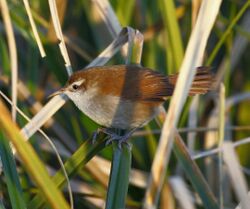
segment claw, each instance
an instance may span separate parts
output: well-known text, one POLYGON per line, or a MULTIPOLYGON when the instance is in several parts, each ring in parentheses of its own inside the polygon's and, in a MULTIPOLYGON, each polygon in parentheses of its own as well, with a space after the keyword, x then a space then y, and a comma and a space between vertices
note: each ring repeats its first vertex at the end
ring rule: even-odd
POLYGON ((125 139, 127 138, 123 139, 122 139, 118 141, 118 147, 121 151, 122 147, 123 144, 127 145, 127 146, 129 149, 130 151, 132 148, 132 147, 130 143, 128 141, 129 138, 125 139))
POLYGON ((98 136, 101 132, 105 133, 103 128, 99 128, 95 131, 94 131, 91 138, 92 138, 92 144, 95 144, 96 141, 98 136))
POLYGON ((94 131, 91 138, 92 138, 91 142, 93 143, 91 144, 95 144, 95 143, 97 139, 98 134, 99 134, 98 130, 96 131, 94 131))
POLYGON ((121 151, 122 147, 122 143, 124 143, 122 141, 118 141, 118 147, 121 151))
POLYGON ((113 140, 111 140, 111 138, 107 140, 105 144, 105 146, 107 146, 111 144, 113 140))

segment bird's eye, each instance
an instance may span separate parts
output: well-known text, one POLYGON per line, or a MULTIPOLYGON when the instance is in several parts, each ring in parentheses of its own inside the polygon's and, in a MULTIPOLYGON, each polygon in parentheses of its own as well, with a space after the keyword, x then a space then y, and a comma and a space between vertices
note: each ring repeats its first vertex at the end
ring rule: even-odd
POLYGON ((72 85, 73 90, 77 90, 79 87, 79 85, 75 84, 72 85))

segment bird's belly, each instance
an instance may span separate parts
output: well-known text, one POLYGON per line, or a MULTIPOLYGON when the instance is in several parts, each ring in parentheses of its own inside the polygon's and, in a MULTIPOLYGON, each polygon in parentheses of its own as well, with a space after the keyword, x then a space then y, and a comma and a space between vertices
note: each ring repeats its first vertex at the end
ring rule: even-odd
POLYGON ((149 102, 136 102, 125 100, 120 101, 120 97, 109 96, 98 97, 89 99, 80 104, 75 103, 84 113, 94 121, 99 124, 106 127, 110 127, 122 129, 129 129, 142 126, 144 125, 155 117, 159 109, 159 105, 153 105, 149 102))

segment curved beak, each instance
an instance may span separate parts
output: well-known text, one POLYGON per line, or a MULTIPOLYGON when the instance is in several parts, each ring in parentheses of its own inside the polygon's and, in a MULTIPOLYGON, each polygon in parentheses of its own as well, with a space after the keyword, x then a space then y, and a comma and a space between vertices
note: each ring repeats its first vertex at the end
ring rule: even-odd
POLYGON ((65 92, 66 88, 62 88, 57 91, 48 96, 48 99, 61 94, 65 92))

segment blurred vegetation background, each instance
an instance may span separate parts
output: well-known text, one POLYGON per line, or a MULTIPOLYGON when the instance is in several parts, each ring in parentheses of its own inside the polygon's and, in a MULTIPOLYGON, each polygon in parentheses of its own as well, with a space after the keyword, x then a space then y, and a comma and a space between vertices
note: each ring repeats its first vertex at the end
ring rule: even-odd
MULTIPOLYGON (((249 137, 250 133, 250 114, 249 107, 250 73, 249 69, 250 63, 250 20, 249 1, 243 0, 223 1, 215 24, 209 39, 203 64, 211 67, 218 81, 222 81, 225 85, 226 99, 225 139, 234 142, 249 137)), ((34 105, 42 106, 48 102, 47 96, 65 84, 68 78, 55 34, 47 1, 29 0, 33 16, 47 56, 41 58, 28 18, 23 2, 16 0, 7 0, 17 46, 19 80, 23 85, 18 94, 18 107, 31 118, 38 112, 34 105)), ((142 60, 142 65, 167 74, 178 72, 196 17, 200 1, 181 0, 169 1, 174 3, 174 11, 165 0, 156 1, 144 0, 109 0, 118 19, 122 26, 129 26, 139 30, 144 36, 144 42, 142 60), (177 17, 178 23, 177 28, 169 19, 177 17)), ((98 13, 96 4, 90 0, 56 0, 64 37, 71 62, 74 71, 82 69, 110 44, 113 39, 106 25, 98 13)), ((219 84, 214 91, 200 97, 198 105, 195 109, 197 122, 194 127, 201 127, 195 131, 191 131, 190 119, 192 112, 192 97, 187 100, 178 128, 182 128, 182 135, 192 155, 218 147, 218 133, 214 129, 218 128, 218 121, 214 122, 214 111, 217 106, 219 84)), ((53 117, 54 125, 47 123, 43 128, 56 145, 64 161, 85 141, 90 138, 92 134, 99 126, 92 121, 75 107, 69 100, 53 117), (58 132, 63 133, 63 138, 58 132)), ((98 160, 81 167, 75 175, 71 178, 75 208, 100 208, 106 195, 107 191, 110 161, 112 157, 112 147, 108 146, 98 153, 98 160)), ((145 193, 146 177, 149 173, 156 149, 159 136, 159 128, 155 120, 143 129, 138 131, 131 141, 133 145, 132 156, 132 173, 134 172, 134 180, 129 186, 126 208, 141 208, 145 193)), ((174 180, 181 180, 192 196, 193 208, 204 208, 183 171, 177 159, 172 154, 169 168, 166 174, 167 178, 162 191, 158 208, 185 208, 180 202, 178 195, 178 190, 174 180)), ((0 28, 0 90, 10 98, 11 94, 10 80, 11 76, 10 59, 4 24, 1 17, 0 28)), ((212 191, 219 200, 218 175, 218 155, 213 155, 208 157, 196 160, 212 191)), ((52 174, 60 168, 54 153, 40 134, 36 134, 32 137, 31 142, 37 153, 52 174)), ((24 197, 24 201, 27 205, 38 192, 36 187, 23 168, 22 163, 17 162, 17 169, 24 197)), ((250 171, 249 143, 236 149, 243 173, 248 184, 250 171)), ((227 183, 229 178, 225 171, 223 186, 224 208, 235 208, 238 203, 231 185, 227 183)), ((6 183, 6 178, 3 171, 0 177, 0 191, 1 207, 13 208, 6 183)), ((120 53, 108 62, 108 65, 125 63, 122 57, 120 53)), ((17 123, 20 128, 27 123, 21 115, 17 114, 17 123)), ((65 188, 64 193, 67 198, 68 194, 65 188)))

